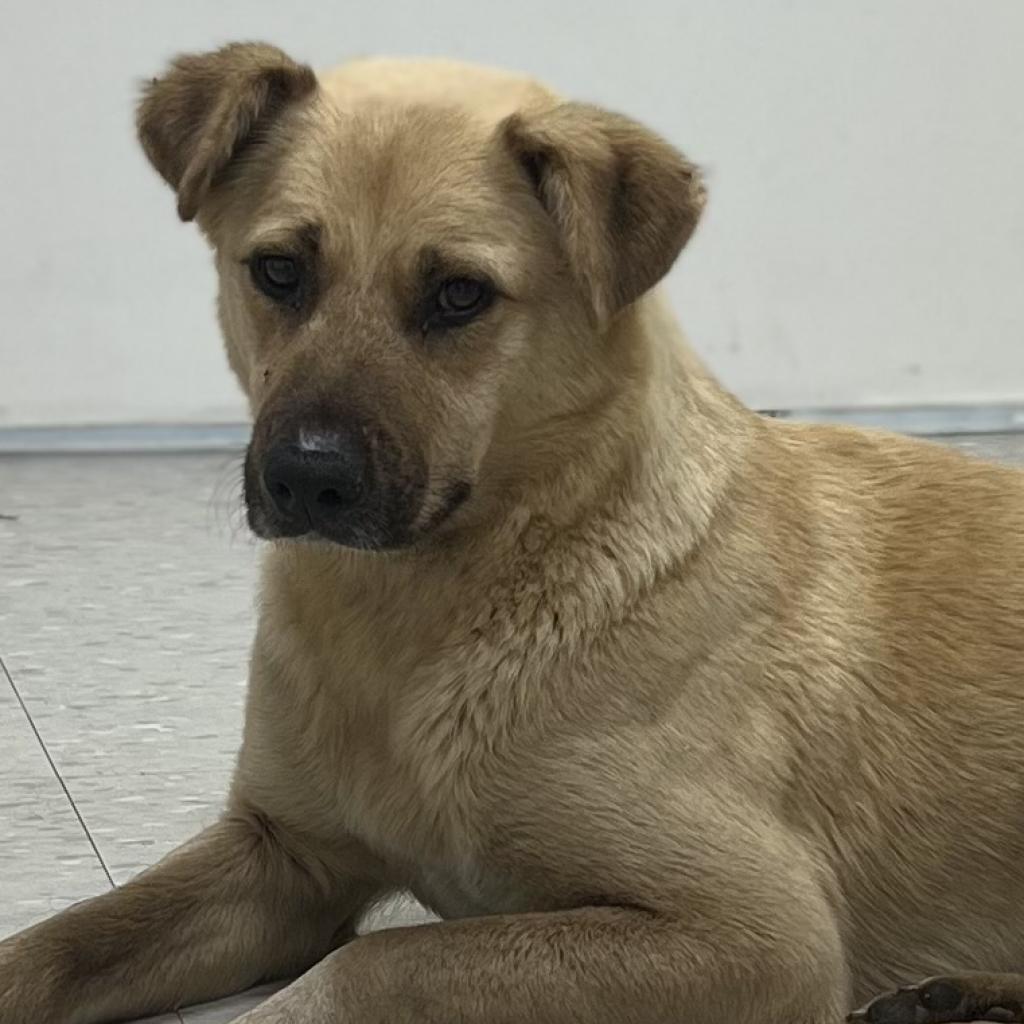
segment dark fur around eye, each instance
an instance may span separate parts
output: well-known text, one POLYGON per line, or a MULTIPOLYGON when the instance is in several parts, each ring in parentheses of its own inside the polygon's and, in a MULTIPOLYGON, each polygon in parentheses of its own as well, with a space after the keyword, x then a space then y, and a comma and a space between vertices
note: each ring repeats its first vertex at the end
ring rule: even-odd
POLYGON ((423 332, 462 326, 477 318, 493 305, 497 293, 493 284, 485 280, 467 277, 453 277, 444 281, 434 289, 426 302, 422 326, 423 332))

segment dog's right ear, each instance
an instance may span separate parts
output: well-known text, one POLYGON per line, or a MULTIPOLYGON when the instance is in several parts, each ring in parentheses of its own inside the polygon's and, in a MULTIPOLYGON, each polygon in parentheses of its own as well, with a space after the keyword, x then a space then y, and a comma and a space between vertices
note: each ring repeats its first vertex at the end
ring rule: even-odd
POLYGON ((216 179, 259 129, 266 127, 287 105, 312 95, 318 84, 313 69, 295 62, 277 48, 263 44, 233 44, 213 52, 177 57, 164 75, 145 86, 137 111, 137 129, 141 144, 153 166, 176 192, 178 213, 183 221, 193 220, 216 179))

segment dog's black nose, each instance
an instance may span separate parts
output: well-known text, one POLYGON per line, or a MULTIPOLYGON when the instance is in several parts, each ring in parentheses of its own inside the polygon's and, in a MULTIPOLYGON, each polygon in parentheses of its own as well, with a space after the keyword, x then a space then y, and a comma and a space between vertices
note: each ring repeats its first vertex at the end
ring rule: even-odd
POLYGON ((345 434, 332 434, 324 437, 318 436, 314 444, 288 442, 275 444, 266 455, 262 474, 264 486, 279 514, 292 525, 306 525, 314 529, 324 526, 329 527, 358 503, 365 489, 368 460, 360 436, 345 434))

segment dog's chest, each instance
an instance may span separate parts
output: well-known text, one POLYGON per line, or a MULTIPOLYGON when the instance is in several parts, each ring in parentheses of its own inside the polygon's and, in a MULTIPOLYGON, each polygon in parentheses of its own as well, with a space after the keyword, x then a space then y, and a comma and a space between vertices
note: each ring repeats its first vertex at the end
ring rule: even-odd
POLYGON ((493 855, 494 806, 503 790, 517 784, 503 758, 494 756, 479 731, 484 725, 468 726, 453 708, 446 728, 424 711, 417 710, 408 720, 395 723, 386 741, 352 742, 337 777, 333 806, 347 833, 359 839, 382 861, 393 882, 412 891, 418 899, 445 919, 543 909, 540 894, 532 892, 514 869, 507 854, 500 860, 493 855))
POLYGON ((488 866, 486 823, 503 790, 515 785, 516 751, 535 739, 537 714, 523 694, 550 684, 552 665, 529 632, 477 630, 471 626, 456 633, 449 630, 443 643, 431 647, 399 643, 401 638, 348 629, 345 644, 294 643, 276 655, 287 657, 288 678, 279 669, 268 676, 250 706, 245 759, 255 764, 251 776, 257 786, 269 781, 275 789, 260 800, 327 840, 344 834, 361 840, 429 904, 449 915, 517 907, 522 898, 501 872, 488 866))
POLYGON ((401 697, 391 699, 372 730, 353 718, 336 775, 335 805, 347 828, 396 869, 425 901, 446 914, 477 913, 508 901, 507 887, 489 869, 483 852, 490 844, 487 829, 495 802, 517 781, 509 747, 518 741, 527 742, 511 708, 494 699, 494 688, 503 686, 502 673, 492 665, 478 667, 484 675, 465 678, 465 661, 440 659, 430 667, 429 685, 413 676, 400 689, 401 697), (475 685, 477 678, 489 680, 487 686, 475 685))
POLYGON ((544 748, 557 713, 552 703, 555 694, 563 703, 573 683, 580 630, 576 627, 580 572, 572 574, 573 586, 552 589, 539 567, 531 565, 503 580, 473 588, 475 600, 441 604, 447 589, 410 577, 407 585, 424 589, 419 595, 336 597, 328 603, 298 600, 294 588, 272 605, 290 613, 266 619, 270 671, 256 673, 243 758, 253 765, 249 778, 264 790, 262 802, 328 843, 349 835, 358 839, 426 902, 448 916, 529 909, 537 902, 513 877, 514 843, 488 832, 511 795, 537 786, 523 775, 526 750, 544 748), (488 851, 504 849, 500 864, 488 851))

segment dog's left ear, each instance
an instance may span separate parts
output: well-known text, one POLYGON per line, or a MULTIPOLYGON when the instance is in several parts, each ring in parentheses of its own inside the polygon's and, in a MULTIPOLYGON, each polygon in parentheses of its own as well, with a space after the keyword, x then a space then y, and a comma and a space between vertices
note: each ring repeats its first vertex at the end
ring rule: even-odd
POLYGON ((504 141, 527 175, 539 200, 558 229, 564 254, 591 303, 596 321, 600 324, 647 291, 665 275, 695 229, 707 197, 698 169, 663 139, 633 120, 587 105, 566 103, 545 110, 512 114, 501 126, 504 141))
POLYGON ((145 86, 137 111, 137 128, 140 141, 153 166, 176 192, 181 220, 193 220, 218 177, 239 152, 288 105, 315 92, 318 80, 310 67, 296 63, 278 48, 260 43, 236 43, 208 53, 179 56, 164 75, 145 86))

